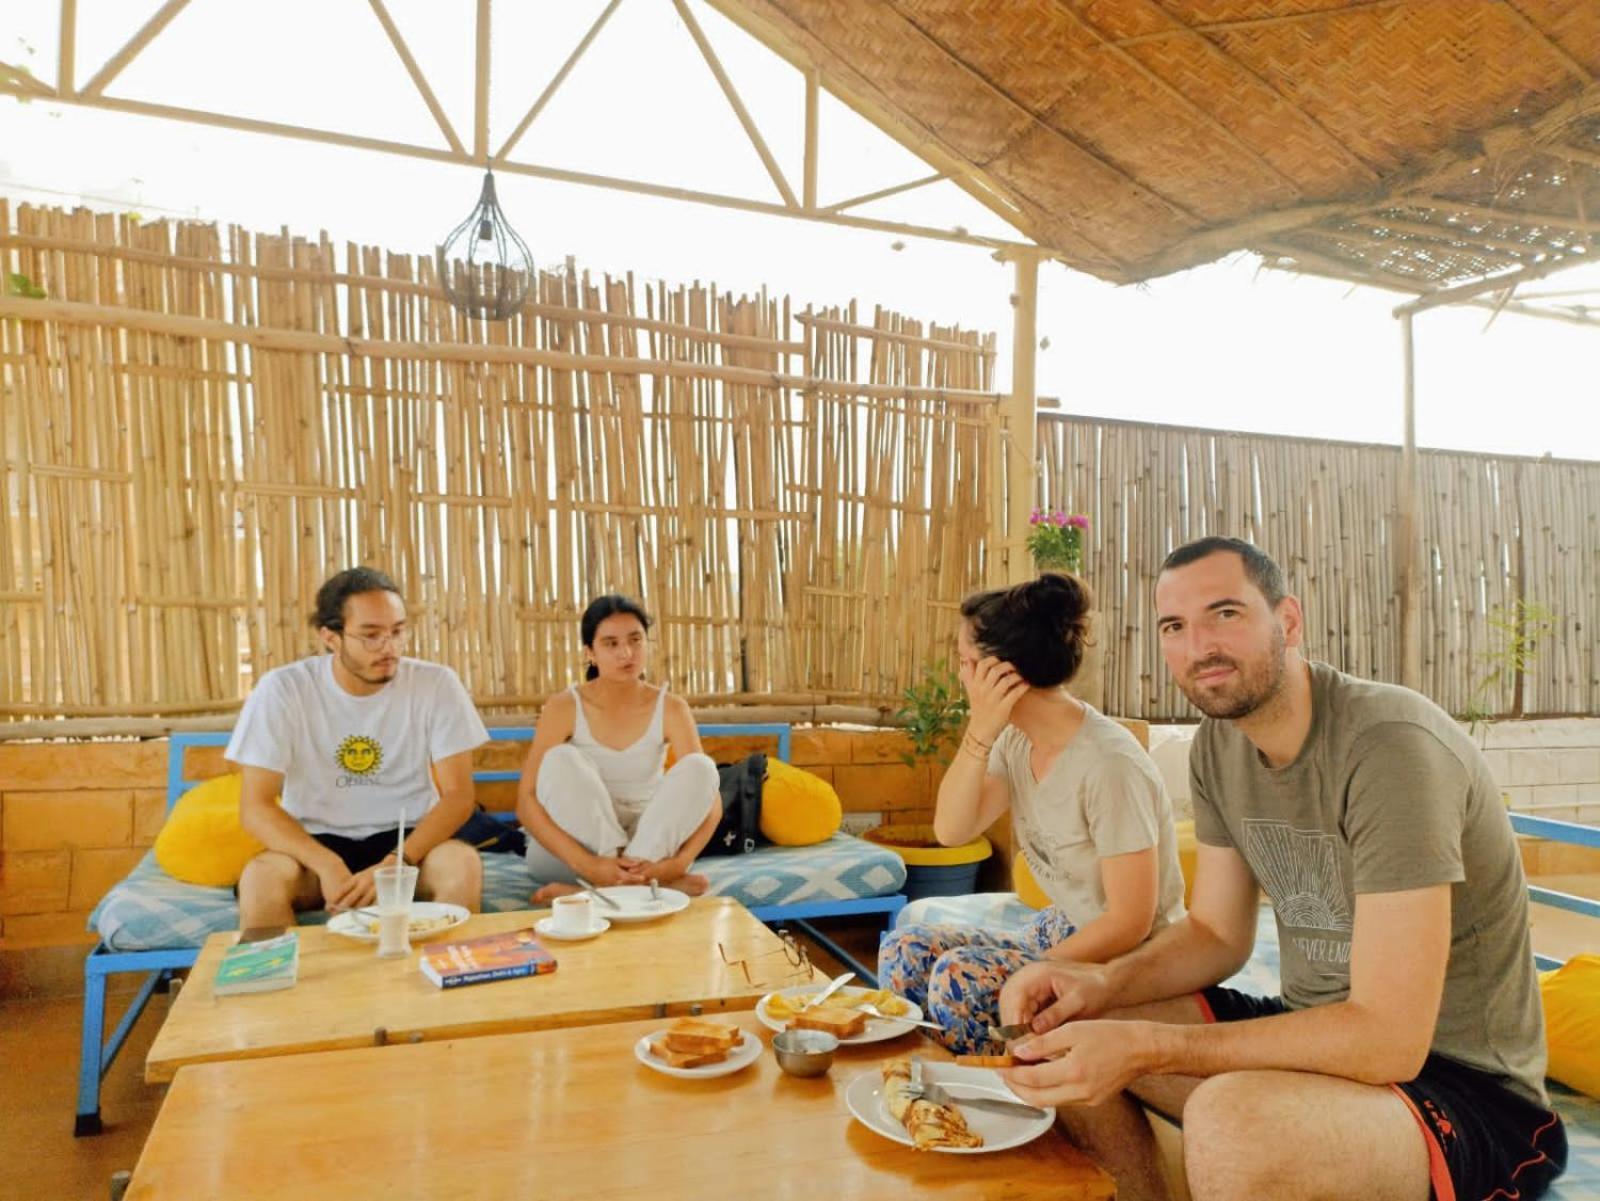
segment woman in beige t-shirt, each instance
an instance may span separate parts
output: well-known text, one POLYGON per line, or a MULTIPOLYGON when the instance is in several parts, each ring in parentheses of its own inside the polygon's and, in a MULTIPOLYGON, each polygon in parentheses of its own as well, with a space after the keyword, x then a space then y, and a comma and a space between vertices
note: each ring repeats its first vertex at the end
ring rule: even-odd
POLYGON ((956 926, 909 925, 888 936, 880 953, 880 977, 889 987, 922 1005, 944 1030, 940 1040, 960 1054, 988 1051, 987 1025, 998 1023, 998 993, 1012 971, 1041 958, 1103 963, 1132 949, 1185 912, 1170 801, 1154 764, 1129 731, 1065 691, 1082 660, 1090 602, 1087 588, 1073 576, 1050 573, 1017 587, 975 594, 963 602, 958 642, 960 673, 971 707, 968 729, 939 789, 933 825, 945 845, 965 843, 1010 811, 1016 848, 1051 901, 1023 932, 1011 933, 956 926))

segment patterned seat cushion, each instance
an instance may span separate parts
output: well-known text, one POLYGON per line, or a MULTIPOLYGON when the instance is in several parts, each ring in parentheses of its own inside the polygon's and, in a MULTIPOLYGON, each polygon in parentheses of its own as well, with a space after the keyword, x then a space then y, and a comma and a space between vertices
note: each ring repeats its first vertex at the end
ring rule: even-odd
MULTIPOLYGON (((1553 1107, 1560 1113, 1566 1126, 1569 1148, 1568 1167, 1562 1177, 1543 1195, 1546 1201, 1596 1201, 1600 1196, 1600 1102, 1552 1081, 1548 1083, 1553 1107)), ((931 897, 909 903, 897 917, 896 928, 917 924, 958 924, 998 930, 1016 930, 1026 926, 1036 912, 1011 893, 994 893, 955 897, 931 897)), ((1277 995, 1279 984, 1279 951, 1277 927, 1270 906, 1263 905, 1259 911, 1255 949, 1246 965, 1224 983, 1229 987, 1258 995, 1277 995)))
MULTIPOLYGON (((890 850, 839 833, 827 841, 808 847, 764 847, 746 856, 708 858, 697 861, 693 870, 710 877, 712 894, 731 896, 750 908, 807 901, 846 900, 897 893, 905 882, 904 862, 890 850)), ((90 915, 88 925, 113 952, 198 947, 209 934, 238 928, 238 908, 232 889, 191 885, 170 877, 148 853, 130 874, 110 890, 90 915)), ((530 895, 538 886, 520 855, 484 854, 484 909, 491 913, 528 908, 530 895)), ((321 912, 299 915, 303 925, 327 920, 321 912)))

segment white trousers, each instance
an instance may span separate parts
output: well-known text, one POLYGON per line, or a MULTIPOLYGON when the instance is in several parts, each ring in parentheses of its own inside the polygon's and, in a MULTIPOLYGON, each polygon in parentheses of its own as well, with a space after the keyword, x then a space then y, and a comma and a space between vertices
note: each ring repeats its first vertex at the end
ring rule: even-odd
MULTIPOLYGON (((614 801, 593 763, 577 748, 565 743, 550 750, 541 762, 536 783, 537 798, 553 822, 592 853, 604 857, 622 855, 652 862, 674 856, 704 822, 719 794, 719 778, 715 762, 705 753, 693 753, 673 764, 650 799, 642 802, 614 801)), ((530 836, 526 857, 532 875, 540 882, 575 882, 574 870, 530 836)))

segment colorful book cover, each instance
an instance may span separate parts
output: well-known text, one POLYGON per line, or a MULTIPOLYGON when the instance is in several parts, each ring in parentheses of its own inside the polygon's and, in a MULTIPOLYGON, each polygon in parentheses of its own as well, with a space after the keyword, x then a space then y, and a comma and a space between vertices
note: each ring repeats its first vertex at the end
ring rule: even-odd
POLYGON ((225 950, 213 983, 213 995, 222 996, 267 991, 291 987, 296 983, 298 968, 298 933, 292 931, 268 940, 236 944, 225 950))
POLYGON ((554 957, 538 940, 532 927, 426 947, 419 958, 419 970, 438 987, 448 988, 487 981, 550 973, 558 966, 554 957))

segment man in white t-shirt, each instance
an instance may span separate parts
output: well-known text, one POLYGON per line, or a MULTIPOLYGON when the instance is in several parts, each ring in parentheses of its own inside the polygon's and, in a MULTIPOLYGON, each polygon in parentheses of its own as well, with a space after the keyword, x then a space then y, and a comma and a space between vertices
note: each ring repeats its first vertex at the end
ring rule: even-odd
POLYGON ((374 869, 395 862, 399 825, 404 819, 403 861, 420 867, 417 895, 480 909, 482 865, 475 848, 450 838, 475 809, 470 756, 489 736, 458 676, 447 667, 402 657, 407 635, 405 604, 394 581, 378 570, 359 566, 339 573, 320 587, 312 622, 329 653, 272 670, 260 680, 241 712, 225 757, 242 768, 241 824, 268 848, 248 863, 238 884, 242 927, 292 925, 294 910, 359 908, 375 901, 374 869))

